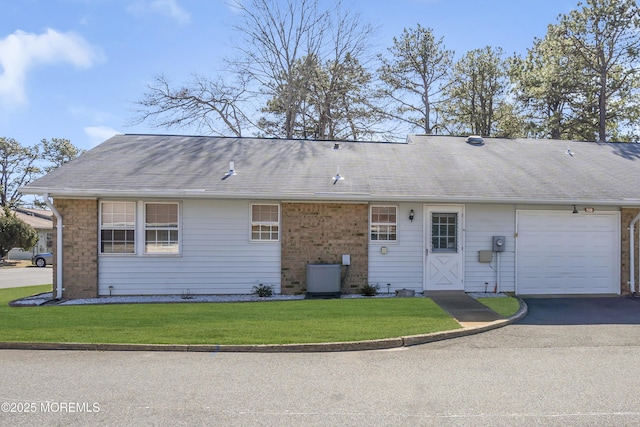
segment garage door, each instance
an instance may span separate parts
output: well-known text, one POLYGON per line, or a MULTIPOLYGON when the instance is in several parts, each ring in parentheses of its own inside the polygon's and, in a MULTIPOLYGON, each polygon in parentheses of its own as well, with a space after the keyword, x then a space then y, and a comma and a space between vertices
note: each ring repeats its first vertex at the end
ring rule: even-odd
POLYGON ((544 211, 517 211, 517 224, 517 293, 522 295, 533 294, 590 294, 619 293, 620 249, 619 230, 620 218, 617 212, 606 213, 574 214, 570 212, 544 211))

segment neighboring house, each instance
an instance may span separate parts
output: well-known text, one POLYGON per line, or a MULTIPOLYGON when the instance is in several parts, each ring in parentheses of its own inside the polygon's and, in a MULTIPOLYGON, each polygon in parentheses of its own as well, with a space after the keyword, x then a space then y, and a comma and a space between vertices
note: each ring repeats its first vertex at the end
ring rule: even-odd
POLYGON ((53 227, 52 212, 46 210, 17 207, 12 209, 15 213, 17 217, 34 228, 38 234, 38 242, 34 247, 26 251, 20 248, 15 248, 9 251, 6 258, 10 260, 30 260, 32 256, 38 253, 51 252, 53 243, 53 227))
POLYGON ((382 293, 403 289, 423 290, 508 291, 520 294, 620 294, 636 288, 638 225, 640 214, 640 144, 576 142, 520 139, 485 139, 483 145, 473 145, 462 137, 412 135, 403 143, 347 142, 149 135, 118 135, 22 189, 24 193, 48 196, 63 220, 62 272, 55 265, 58 296, 76 298, 100 295, 201 294, 250 293, 257 284, 271 285, 277 293, 290 294, 306 291, 307 264, 326 263, 342 264, 343 255, 349 255, 349 266, 341 266, 342 292, 353 293, 367 283, 379 285, 382 293))

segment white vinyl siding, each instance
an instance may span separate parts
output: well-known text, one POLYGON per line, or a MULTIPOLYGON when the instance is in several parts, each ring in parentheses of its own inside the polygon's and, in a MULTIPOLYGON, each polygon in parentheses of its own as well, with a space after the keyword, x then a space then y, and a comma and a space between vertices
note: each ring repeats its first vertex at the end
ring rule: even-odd
POLYGON ((465 246, 465 292, 493 292, 498 281, 497 262, 498 254, 492 253, 492 263, 479 262, 478 258, 480 250, 491 250, 493 245, 493 236, 505 236, 505 251, 500 253, 499 289, 503 292, 513 292, 515 288, 515 215, 516 205, 511 205, 467 204, 465 208, 465 246))
POLYGON ((397 241, 383 242, 378 241, 370 242, 368 252, 369 264, 368 275, 370 284, 378 284, 380 288, 379 292, 384 293, 388 291, 392 293, 399 289, 413 289, 420 293, 423 289, 423 265, 424 237, 422 221, 422 203, 404 203, 397 206, 397 241), (412 209, 414 210, 414 221, 410 221, 409 214, 412 209), (386 249, 386 254, 382 254, 382 248, 386 249))
MULTIPOLYGON (((499 282, 499 290, 503 292, 516 292, 516 272, 521 280, 539 269, 528 269, 525 259, 534 256, 549 258, 555 248, 539 249, 538 254, 522 253, 521 265, 516 266, 516 212, 521 209, 555 212, 557 216, 564 216, 572 219, 571 206, 561 210, 556 206, 523 206, 511 204, 465 204, 464 254, 465 252, 464 287, 465 292, 493 292, 499 282), (479 262, 479 251, 492 249, 493 236, 505 236, 505 251, 498 255, 494 252, 490 263, 479 262)), ((422 226, 424 215, 423 206, 418 203, 403 203, 398 206, 398 242, 369 243, 369 283, 378 284, 381 292, 392 291, 404 288, 422 291, 423 287, 425 249, 423 240, 425 231, 422 226), (408 216, 411 209, 415 210, 415 218, 413 222, 409 221, 408 216), (382 248, 386 249, 386 255, 381 252, 382 248)), ((599 257, 591 262, 589 269, 606 268, 606 274, 609 285, 604 286, 592 285, 596 292, 618 293, 615 283, 619 283, 620 266, 619 257, 619 230, 615 232, 611 231, 619 221, 619 215, 615 209, 595 206, 596 213, 616 217, 609 222, 609 233, 611 238, 606 248, 599 257)), ((592 250, 583 246, 599 247, 596 242, 586 236, 575 248, 576 256, 594 256, 589 254, 592 250)), ((579 269, 575 269, 575 280, 569 277, 563 282, 570 292, 577 293, 579 289, 571 284, 572 280, 580 284, 579 269)), ((576 236, 580 236, 595 224, 577 232, 576 236)), ((524 239, 518 243, 518 253, 521 248, 521 243, 528 244, 524 239)), ((557 262, 563 262, 561 255, 556 255, 557 262)), ((581 293, 590 293, 587 289, 582 288, 581 293)), ((538 270, 538 275, 553 273, 547 273, 538 270)), ((517 292, 523 293, 519 283, 517 292)), ((552 290, 547 293, 560 293, 552 290)), ((587 215, 580 210, 580 215, 587 215)))
POLYGON ((226 200, 184 200, 181 204, 181 227, 182 251, 180 257, 162 257, 152 256, 130 257, 104 256, 99 259, 99 295, 108 295, 111 285, 113 295, 194 294, 236 294, 251 293, 253 286, 261 284, 273 286, 276 293, 280 293, 280 242, 252 243, 249 237, 248 228, 251 221, 251 205, 248 201, 226 200))
MULTIPOLYGON (((464 283, 466 292, 484 292, 486 281, 488 290, 492 291, 496 280, 496 259, 490 264, 478 262, 478 251, 491 249, 493 235, 507 235, 507 250, 501 254, 500 264, 501 276, 501 288, 505 291, 514 290, 515 276, 515 261, 513 236, 515 229, 515 205, 488 205, 466 204, 465 211, 464 250, 465 254, 464 283)), ((423 204, 419 203, 403 203, 398 206, 398 242, 369 243, 369 283, 380 285, 380 292, 393 291, 397 289, 412 289, 422 293, 424 286, 425 239, 423 204), (409 219, 409 213, 413 208, 415 216, 413 223, 409 219), (386 255, 381 252, 381 247, 386 248, 386 255), (387 287, 388 282, 391 286, 387 287)), ((462 236, 458 236, 459 245, 462 241, 462 236)))

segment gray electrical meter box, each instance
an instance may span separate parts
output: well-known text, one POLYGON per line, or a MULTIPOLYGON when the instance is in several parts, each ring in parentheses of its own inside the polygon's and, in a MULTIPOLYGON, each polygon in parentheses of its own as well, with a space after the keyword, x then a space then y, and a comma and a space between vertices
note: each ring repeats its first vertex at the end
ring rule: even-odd
POLYGON ((505 251, 505 236, 493 236, 493 249, 491 249, 495 252, 501 252, 505 251))

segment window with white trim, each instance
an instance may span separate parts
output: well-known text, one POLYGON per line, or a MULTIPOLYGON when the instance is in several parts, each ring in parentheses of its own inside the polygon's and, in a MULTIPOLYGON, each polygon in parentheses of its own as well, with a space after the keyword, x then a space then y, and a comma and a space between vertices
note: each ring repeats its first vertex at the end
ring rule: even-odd
POLYGON ((397 206, 371 206, 370 211, 370 241, 397 241, 397 206))
POLYGON ((100 203, 100 252, 103 254, 135 254, 135 212, 136 202, 131 202, 104 201, 100 203))
POLYGON ((175 254, 179 253, 179 207, 178 203, 163 203, 149 202, 145 204, 145 254, 175 254))
POLYGON ((278 204, 251 204, 251 241, 279 241, 280 206, 278 204))

